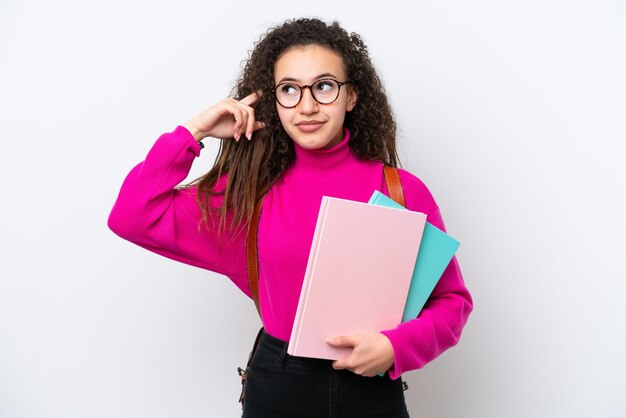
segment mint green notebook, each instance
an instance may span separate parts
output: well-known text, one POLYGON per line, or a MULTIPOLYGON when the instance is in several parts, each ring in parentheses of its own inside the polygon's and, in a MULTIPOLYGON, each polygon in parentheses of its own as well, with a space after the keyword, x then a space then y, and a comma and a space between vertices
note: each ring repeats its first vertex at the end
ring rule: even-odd
MULTIPOLYGON (((422 309, 444 271, 449 264, 460 244, 459 242, 446 233, 426 221, 411 282, 403 315, 402 322, 416 318, 422 309)), ((387 196, 375 190, 368 203, 378 205, 408 210, 387 196)))

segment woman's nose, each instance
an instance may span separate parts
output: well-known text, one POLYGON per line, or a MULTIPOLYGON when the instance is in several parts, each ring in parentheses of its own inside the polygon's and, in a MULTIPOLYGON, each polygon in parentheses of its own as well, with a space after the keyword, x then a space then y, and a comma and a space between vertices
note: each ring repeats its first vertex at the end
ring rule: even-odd
POLYGON ((307 87, 302 90, 302 97, 299 105, 301 113, 313 113, 317 110, 318 102, 314 98, 311 92, 310 87, 307 87))

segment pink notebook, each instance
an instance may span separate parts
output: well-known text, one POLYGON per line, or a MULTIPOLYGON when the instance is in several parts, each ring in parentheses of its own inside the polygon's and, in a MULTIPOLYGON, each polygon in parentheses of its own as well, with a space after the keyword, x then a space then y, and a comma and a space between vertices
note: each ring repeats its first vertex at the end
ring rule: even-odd
POLYGON ((329 337, 379 331, 396 327, 401 321, 426 219, 426 214, 408 210, 375 205, 333 197, 323 196, 319 212, 301 293, 287 352, 291 355, 337 360, 351 353, 351 348, 330 346, 324 339, 329 337))

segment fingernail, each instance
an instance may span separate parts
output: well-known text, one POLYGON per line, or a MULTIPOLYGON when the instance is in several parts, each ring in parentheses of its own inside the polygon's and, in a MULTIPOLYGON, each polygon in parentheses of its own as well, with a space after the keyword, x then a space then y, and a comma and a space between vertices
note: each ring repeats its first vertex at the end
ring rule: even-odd
POLYGON ((246 131, 246 136, 249 141, 251 138, 251 133, 247 132, 246 131))

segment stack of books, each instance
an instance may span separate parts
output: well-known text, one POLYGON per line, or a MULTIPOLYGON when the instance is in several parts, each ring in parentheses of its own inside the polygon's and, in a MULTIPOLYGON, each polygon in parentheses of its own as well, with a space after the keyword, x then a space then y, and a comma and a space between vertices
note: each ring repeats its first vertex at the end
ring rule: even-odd
POLYGON ((426 214, 408 210, 376 190, 367 203, 326 196, 322 199, 288 349, 289 355, 336 360, 351 354, 351 347, 334 347, 325 342, 327 337, 374 332, 394 328, 401 323, 417 317, 458 247, 459 242, 426 221, 426 214))

